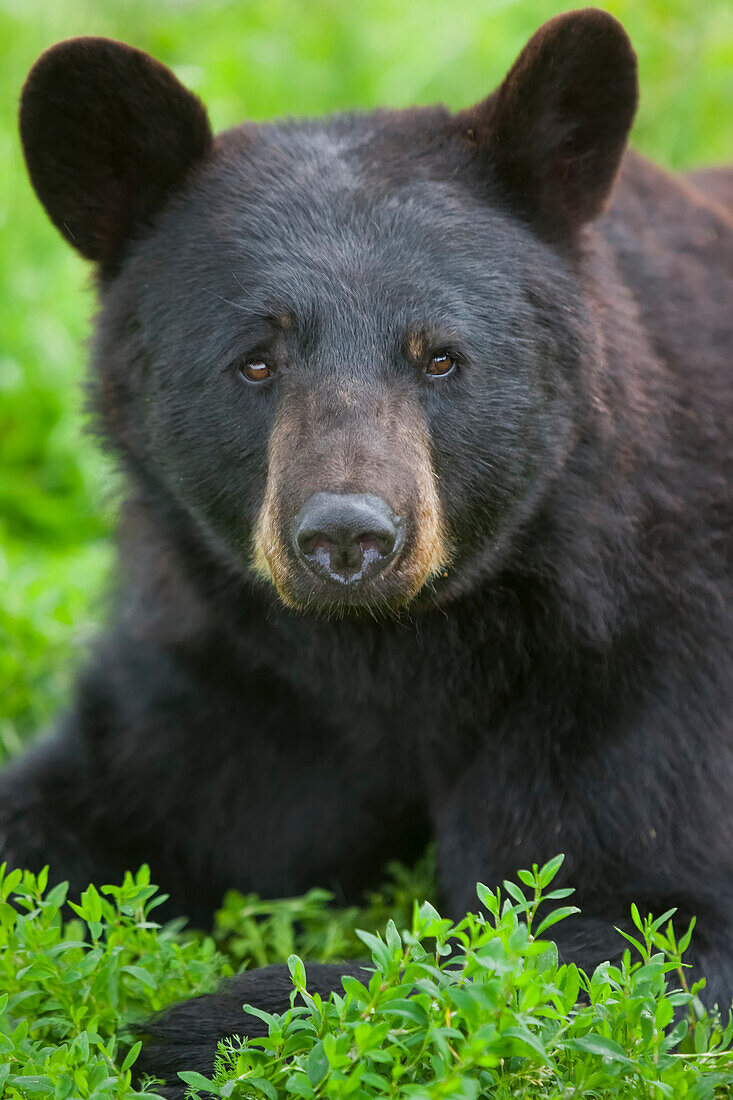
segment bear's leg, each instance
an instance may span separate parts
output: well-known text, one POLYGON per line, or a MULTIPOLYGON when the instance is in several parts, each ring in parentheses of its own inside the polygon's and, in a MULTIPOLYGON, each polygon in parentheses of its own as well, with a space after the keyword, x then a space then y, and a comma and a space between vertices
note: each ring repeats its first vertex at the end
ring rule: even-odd
MULTIPOLYGON (((562 959, 574 961, 589 973, 607 959, 617 964, 628 943, 616 929, 621 929, 640 941, 642 937, 630 917, 631 901, 636 904, 642 919, 650 913, 656 918, 671 909, 675 910, 672 920, 677 941, 685 933, 693 916, 696 922, 690 946, 684 953, 681 974, 669 973, 669 985, 690 987, 700 978, 705 977, 705 986, 699 995, 705 1005, 720 1007, 725 1021, 729 1009, 733 1006, 733 966, 731 960, 731 945, 733 941, 733 876, 716 881, 712 875, 706 883, 685 883, 683 874, 675 883, 656 883, 651 872, 646 882, 634 881, 618 893, 586 897, 582 914, 553 927, 549 935, 556 940, 562 959)), ((632 948, 632 962, 639 961, 640 955, 632 948)), ((666 921, 660 932, 667 933, 666 921)))
MULTIPOLYGON (((186 1088, 177 1076, 179 1070, 192 1069, 210 1076, 219 1040, 232 1035, 255 1037, 267 1034, 267 1027, 259 1018, 243 1015, 242 1004, 249 1003, 267 1012, 282 1013, 289 1006, 292 983, 286 966, 272 966, 239 975, 223 984, 217 993, 196 998, 169 1008, 145 1025, 146 1041, 136 1070, 166 1080, 166 1088, 155 1090, 171 1100, 182 1100, 186 1088)), ((631 887, 629 895, 596 897, 585 914, 554 926, 547 935, 556 939, 562 959, 574 961, 589 973, 602 961, 618 962, 626 944, 613 925, 635 932, 628 918, 630 896, 637 896, 642 914, 651 911, 658 915, 670 907, 663 895, 646 896, 631 887)), ((722 896, 711 890, 705 900, 698 895, 694 900, 696 913, 702 913, 705 933, 693 940, 693 949, 685 955, 692 969, 685 974, 689 986, 699 975, 707 974, 707 986, 702 999, 709 1005, 718 1004, 725 1018, 730 1003, 733 980, 729 965, 729 944, 733 938, 733 925, 724 923, 723 912, 710 909, 719 905, 722 896)), ((327 996, 332 991, 341 992, 341 978, 348 973, 368 983, 370 971, 358 964, 307 965, 307 991, 327 996)), ((687 903, 675 916, 678 935, 686 929, 687 903)), ((675 974, 669 976, 670 985, 680 984, 675 974)))
MULTIPOLYGON (((604 960, 618 963, 627 944, 616 928, 635 934, 630 909, 634 902, 643 916, 674 910, 673 925, 678 938, 685 932, 693 915, 697 921, 686 957, 688 984, 705 976, 704 1003, 729 1009, 733 996, 733 854, 730 848, 731 804, 725 785, 696 761, 682 768, 674 757, 682 753, 673 744, 666 761, 662 736, 650 744, 637 735, 605 751, 618 753, 620 760, 600 766, 595 755, 575 756, 561 772, 553 757, 543 761, 538 748, 533 766, 526 765, 532 754, 503 755, 495 748, 479 756, 435 805, 434 816, 442 906, 455 917, 477 906, 476 881, 492 886, 506 879, 516 881, 517 870, 565 853, 565 861, 554 885, 575 887, 571 900, 582 912, 553 926, 547 935, 556 941, 563 958, 591 971, 604 960)), ((722 751, 708 758, 715 761, 722 777, 728 775, 726 754, 722 751)))
MULTIPOLYGON (((243 973, 226 981, 216 993, 193 998, 163 1011, 144 1025, 145 1042, 135 1070, 138 1077, 147 1074, 165 1080, 166 1086, 154 1090, 171 1100, 183 1100, 186 1087, 178 1076, 179 1069, 195 1070, 210 1077, 219 1041, 233 1035, 255 1037, 267 1035, 267 1026, 260 1018, 243 1013, 242 1006, 249 1003, 266 1012, 280 1014, 289 1008, 293 985, 287 966, 274 965, 243 973)), ((326 1000, 331 991, 342 992, 342 976, 351 975, 368 984, 370 972, 357 963, 336 965, 306 964, 306 986, 310 994, 319 994, 326 1000)))

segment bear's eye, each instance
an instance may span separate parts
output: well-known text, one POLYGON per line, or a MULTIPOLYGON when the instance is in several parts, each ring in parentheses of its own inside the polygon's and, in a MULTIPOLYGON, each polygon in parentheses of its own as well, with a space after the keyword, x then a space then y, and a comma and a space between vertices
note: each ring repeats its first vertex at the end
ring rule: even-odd
POLYGON ((426 374, 435 377, 443 377, 452 373, 456 367, 456 360, 452 357, 448 351, 440 351, 431 357, 426 367, 426 374))
POLYGON ((256 383, 263 382, 271 376, 272 371, 268 364, 261 360, 247 360, 238 367, 239 373, 249 382, 256 383))

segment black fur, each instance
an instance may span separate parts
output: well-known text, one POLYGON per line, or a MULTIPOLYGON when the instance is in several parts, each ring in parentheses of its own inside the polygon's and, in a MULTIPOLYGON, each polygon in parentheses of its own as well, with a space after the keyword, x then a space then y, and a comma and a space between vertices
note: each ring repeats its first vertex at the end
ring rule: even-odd
MULTIPOLYGON (((440 108, 241 128, 219 136, 209 156, 181 156, 164 201, 126 232, 85 248, 104 265, 119 255, 117 274, 106 273, 94 348, 94 402, 101 430, 124 462, 131 486, 120 529, 120 581, 114 621, 78 686, 76 705, 52 740, 40 743, 2 778, 0 817, 4 858, 69 879, 75 890, 147 860, 177 909, 204 923, 228 886, 278 896, 322 883, 348 899, 373 882, 386 858, 412 859, 431 835, 437 839, 443 905, 456 914, 475 904, 474 889, 562 851, 584 915, 558 928, 561 950, 587 967, 618 953, 631 901, 656 912, 676 904, 679 924, 699 916, 691 960, 708 978, 707 1000, 728 1004, 733 994, 733 697, 731 610, 731 270, 733 232, 724 173, 679 179, 628 153, 607 206, 635 105, 635 61, 624 32, 608 14, 591 11, 562 16, 541 29, 496 95, 457 117, 440 108), (334 487, 397 500, 409 530, 404 559, 378 584, 342 598, 310 578, 295 558, 287 524, 308 493, 334 487), (250 546, 270 497, 274 524, 256 574, 250 546), (243 380, 237 368, 252 358, 273 364, 273 377, 260 388, 243 380), (445 379, 427 379, 425 358, 446 347, 457 369, 445 379), (444 549, 429 558, 425 530, 431 515, 443 532, 444 549), (260 578, 270 568, 283 598, 260 578), (429 508, 420 483, 438 491, 429 508)), ((235 1027, 238 1003, 288 985, 269 970, 157 1021, 144 1068, 171 1075, 176 1066, 208 1069, 215 1039, 235 1027)), ((30 165, 46 164, 39 192, 58 222, 58 194, 94 241, 102 231, 83 188, 67 188, 69 164, 46 161, 41 93, 24 139, 30 165)), ((65 103, 91 93, 60 65, 65 103)), ((334 973, 310 968, 314 984, 339 985, 334 973)))
MULTIPOLYGON (((288 968, 281 966, 270 966, 241 974, 225 983, 217 994, 201 996, 179 1004, 161 1013, 145 1025, 146 1042, 136 1067, 137 1074, 150 1073, 169 1082, 168 1088, 155 1090, 167 1097, 184 1097, 185 1089, 177 1075, 178 1069, 189 1068, 210 1075, 220 1039, 225 1036, 242 1035, 245 1018, 242 1011, 243 1004, 252 1005, 267 1013, 281 1013, 289 1006, 293 985, 288 968)), ((337 965, 320 964, 306 967, 306 987, 311 996, 319 994, 326 1000, 332 990, 342 991, 341 979, 347 974, 368 983, 371 973, 356 964, 337 965)), ((246 1031, 250 1039, 268 1035, 268 1027, 259 1017, 247 1015, 246 1031)))

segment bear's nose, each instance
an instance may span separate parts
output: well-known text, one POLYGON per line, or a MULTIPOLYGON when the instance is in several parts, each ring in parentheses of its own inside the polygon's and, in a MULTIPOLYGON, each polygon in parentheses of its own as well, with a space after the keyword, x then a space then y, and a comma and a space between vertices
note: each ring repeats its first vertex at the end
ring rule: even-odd
POLYGON ((402 541, 402 523, 383 498, 367 494, 345 494, 322 492, 311 496, 294 520, 293 530, 295 543, 299 556, 313 573, 344 584, 355 584, 380 572, 396 554, 402 541))

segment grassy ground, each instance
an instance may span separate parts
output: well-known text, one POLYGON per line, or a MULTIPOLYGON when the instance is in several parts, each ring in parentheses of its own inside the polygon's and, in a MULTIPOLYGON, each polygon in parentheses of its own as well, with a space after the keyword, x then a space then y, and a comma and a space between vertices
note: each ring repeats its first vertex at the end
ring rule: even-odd
MULTIPOLYGON (((86 269, 56 235, 35 200, 24 173, 15 124, 18 93, 28 68, 46 45, 75 34, 101 34, 124 39, 159 56, 207 101, 216 128, 242 119, 317 113, 342 108, 442 100, 457 108, 483 96, 497 83, 530 33, 563 5, 551 0, 363 0, 147 0, 0 0, 0 230, 0 751, 13 753, 29 733, 45 723, 67 695, 72 668, 82 657, 104 613, 102 593, 110 558, 109 534, 118 489, 112 472, 92 440, 84 436, 81 390, 85 340, 93 307, 86 269)), ((633 138, 636 147, 674 168, 729 159, 733 153, 733 13, 729 0, 615 0, 605 6, 624 21, 639 52, 643 102, 633 138)))

